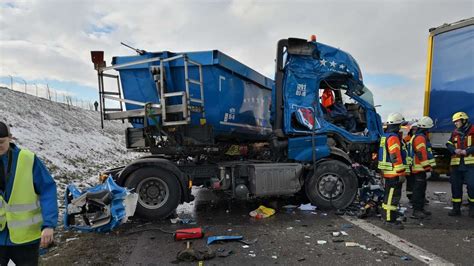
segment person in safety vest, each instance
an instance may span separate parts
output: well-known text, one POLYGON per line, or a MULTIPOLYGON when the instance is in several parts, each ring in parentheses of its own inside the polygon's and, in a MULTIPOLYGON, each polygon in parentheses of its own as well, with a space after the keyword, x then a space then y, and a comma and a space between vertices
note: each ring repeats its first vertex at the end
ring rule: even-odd
POLYGON ((0 265, 7 265, 10 259, 17 265, 38 265, 39 247, 47 247, 53 240, 53 230, 57 224, 58 213, 56 184, 44 165, 34 153, 25 149, 21 149, 12 142, 12 136, 8 126, 0 120, 0 265))
POLYGON ((386 123, 387 127, 380 141, 380 145, 378 155, 378 169, 380 170, 385 181, 385 189, 384 202, 382 205, 384 212, 385 224, 398 229, 403 229, 403 224, 397 220, 398 216, 398 206, 401 196, 402 185, 405 180, 405 175, 409 172, 409 168, 406 159, 407 154, 404 143, 399 133, 402 124, 406 124, 404 117, 399 113, 393 113, 388 116, 386 123))
POLYGON ((414 179, 412 200, 413 208, 413 212, 411 218, 418 219, 422 219, 432 214, 430 211, 425 210, 425 198, 427 183, 427 176, 426 172, 430 172, 435 165, 435 161, 432 152, 431 144, 427 135, 429 129, 433 127, 433 120, 427 116, 423 116, 418 123, 418 128, 414 136, 413 135, 408 145, 408 157, 410 158, 411 166, 411 172, 414 179))
POLYGON ((456 127, 446 145, 448 149, 452 154, 450 163, 451 167, 451 174, 450 178, 452 194, 453 209, 447 214, 450 216, 460 216, 463 190, 463 183, 467 184, 469 207, 469 216, 474 218, 474 135, 474 126, 469 122, 469 118, 467 114, 463 112, 458 112, 453 115, 452 120, 456 127))
MULTIPOLYGON (((406 177, 406 195, 409 200, 410 203, 412 203, 412 198, 413 190, 415 179, 413 175, 411 174, 407 174, 406 177)), ((411 124, 409 130, 407 134, 404 138, 404 141, 405 145, 408 145, 412 137, 413 136, 414 136, 418 128, 418 126, 417 122, 415 122, 411 124)))

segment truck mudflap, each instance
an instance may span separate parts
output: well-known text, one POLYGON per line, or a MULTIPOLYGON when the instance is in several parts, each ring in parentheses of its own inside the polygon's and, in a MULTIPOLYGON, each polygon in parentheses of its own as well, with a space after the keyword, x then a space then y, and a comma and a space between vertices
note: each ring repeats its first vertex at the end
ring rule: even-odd
POLYGON ((110 175, 103 184, 81 191, 73 184, 68 185, 65 194, 64 202, 66 210, 64 216, 64 225, 65 229, 73 229, 88 232, 106 232, 112 230, 121 224, 126 222, 129 217, 133 216, 137 205, 138 195, 116 184, 110 175))

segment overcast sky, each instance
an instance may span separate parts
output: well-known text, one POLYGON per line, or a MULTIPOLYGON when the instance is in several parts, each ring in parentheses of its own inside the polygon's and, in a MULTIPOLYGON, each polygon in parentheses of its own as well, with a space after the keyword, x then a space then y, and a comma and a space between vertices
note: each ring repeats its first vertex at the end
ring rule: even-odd
POLYGON ((30 90, 35 84, 42 88, 47 84, 52 88, 84 98, 92 99, 97 96, 96 74, 90 59, 90 50, 104 50, 108 64, 113 55, 131 55, 135 53, 120 45, 121 41, 149 51, 186 51, 218 49, 271 78, 274 76, 274 61, 276 44, 279 39, 291 37, 307 38, 312 34, 316 34, 319 41, 342 49, 352 54, 361 67, 365 83, 374 93, 375 103, 383 105, 378 109, 382 116, 394 111, 402 112, 408 118, 422 116, 424 81, 425 77, 428 29, 474 16, 474 1, 437 0, 417 1, 384 1, 380 0, 364 1, 191 1, 88 1, 71 0, 10 1, 0 0, 0 84, 10 86, 10 75, 18 87, 26 81, 30 90))

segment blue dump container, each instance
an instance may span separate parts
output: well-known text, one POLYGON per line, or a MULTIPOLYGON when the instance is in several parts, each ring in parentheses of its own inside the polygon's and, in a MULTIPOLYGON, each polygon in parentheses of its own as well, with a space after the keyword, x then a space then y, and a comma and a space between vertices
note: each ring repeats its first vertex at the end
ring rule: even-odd
MULTIPOLYGON (((202 68, 202 75, 204 103, 205 123, 211 126, 214 137, 218 138, 233 137, 237 136, 243 140, 250 139, 263 139, 271 133, 270 115, 271 93, 274 82, 270 79, 221 52, 214 50, 210 51, 179 53, 164 52, 146 53, 142 55, 113 57, 112 65, 128 63, 158 57, 162 59, 169 58, 185 53, 189 59, 200 64, 202 68)), ((160 65, 160 60, 121 68, 119 70, 124 99, 160 104, 160 94, 150 69, 160 65)), ((184 59, 181 58, 163 63, 166 92, 176 92, 185 91, 185 74, 184 59)), ((197 99, 201 98, 200 84, 189 83, 189 97, 197 99)), ((199 80, 199 66, 188 64, 188 79, 199 80)), ((202 112, 191 112, 190 126, 197 126, 202 125, 202 112)), ((181 97, 166 98, 166 105, 181 103, 181 97)), ((127 111, 143 107, 126 104, 127 111)), ((144 126, 139 123, 132 123, 136 129, 144 126)), ((191 103, 191 106, 200 106, 200 103, 191 103)))

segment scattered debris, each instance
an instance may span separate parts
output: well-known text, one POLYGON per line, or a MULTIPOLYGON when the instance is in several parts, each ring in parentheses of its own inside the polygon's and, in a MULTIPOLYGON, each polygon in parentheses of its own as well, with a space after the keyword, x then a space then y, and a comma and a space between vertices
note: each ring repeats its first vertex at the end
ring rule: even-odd
POLYGON ((207 240, 207 245, 209 245, 217 241, 239 241, 243 239, 243 236, 209 236, 207 240))
POLYGON ((435 195, 446 195, 447 193, 448 192, 436 191, 432 193, 435 195))
POLYGON ((303 258, 298 258, 297 261, 300 262, 305 260, 304 256, 303 258))
POLYGON ((270 257, 272 257, 272 259, 277 259, 277 256, 274 255, 270 257))
POLYGON ((281 208, 288 209, 293 209, 299 207, 295 205, 286 205, 281 208))
POLYGON ((360 246, 358 243, 354 242, 346 242, 345 245, 347 247, 356 247, 360 246))
POLYGON ((471 242, 471 240, 469 236, 466 237, 462 239, 464 240, 462 241, 467 242, 471 242))
POLYGON ((252 253, 247 254, 251 257, 256 257, 256 254, 252 253))
POLYGON ((271 208, 267 207, 263 205, 260 205, 258 208, 250 212, 249 215, 257 219, 267 218, 275 214, 275 210, 271 208))
POLYGON ((215 251, 217 252, 215 252, 217 257, 227 257, 232 254, 233 254, 233 251, 232 250, 228 250, 221 248, 220 248, 215 251))
POLYGON ((304 238, 309 239, 312 237, 305 235, 304 238))
POLYGON ((243 245, 242 248, 246 249, 250 247, 249 245, 243 245))
POLYGON ((401 256, 400 258, 405 261, 411 261, 412 259, 410 257, 406 256, 401 256))
POLYGON ((451 206, 448 206, 444 207, 444 209, 452 210, 452 207, 451 206))
POLYGON ((255 244, 258 240, 258 238, 254 238, 256 239, 246 240, 243 239, 238 241, 246 245, 250 245, 255 244))
POLYGON ((341 235, 341 232, 332 232, 332 236, 337 237, 341 235))
POLYGON ((340 233, 344 236, 348 236, 349 234, 345 231, 340 231, 340 233))
POLYGON ((67 242, 65 243, 79 239, 76 237, 73 238, 69 238, 65 240, 67 242))
POLYGON ((346 229, 353 228, 353 225, 351 224, 344 224, 340 227, 343 229, 346 229))
POLYGON ((285 229, 290 230, 294 229, 292 228, 294 227, 288 227, 285 229))
POLYGON ((325 240, 318 240, 317 243, 319 245, 323 245, 327 243, 327 241, 325 240))
POLYGON ((202 251, 191 248, 191 242, 187 240, 186 245, 186 249, 182 250, 177 253, 177 259, 180 261, 190 262, 195 261, 199 261, 211 259, 215 257, 216 255, 211 249, 207 248, 207 250, 202 251))
POLYGON ((310 204, 312 203, 307 203, 309 204, 301 204, 298 208, 299 210, 306 211, 313 211, 317 209, 317 207, 312 205, 310 204))
POLYGON ((126 222, 128 218, 134 215, 138 199, 138 194, 132 193, 127 189, 116 184, 110 175, 104 183, 81 191, 73 184, 68 185, 65 192, 65 205, 66 213, 64 217, 64 225, 65 229, 73 229, 86 232, 107 232, 126 222))
POLYGON ((198 227, 197 228, 193 228, 179 229, 175 231, 174 236, 175 240, 179 240, 196 239, 202 238, 204 237, 204 233, 202 229, 203 228, 198 227))

